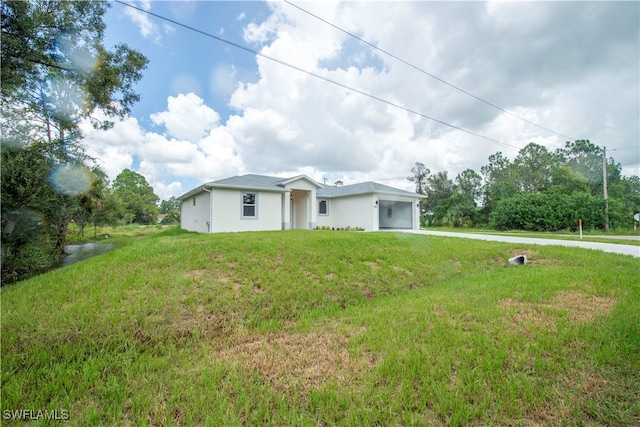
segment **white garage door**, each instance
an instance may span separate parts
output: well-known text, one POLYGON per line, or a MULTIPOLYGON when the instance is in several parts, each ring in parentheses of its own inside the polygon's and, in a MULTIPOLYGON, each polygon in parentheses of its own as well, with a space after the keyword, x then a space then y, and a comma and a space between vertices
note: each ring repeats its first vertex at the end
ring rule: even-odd
POLYGON ((379 205, 379 229, 391 229, 395 228, 402 229, 412 229, 413 221, 413 202, 404 202, 384 200, 380 200, 379 205))

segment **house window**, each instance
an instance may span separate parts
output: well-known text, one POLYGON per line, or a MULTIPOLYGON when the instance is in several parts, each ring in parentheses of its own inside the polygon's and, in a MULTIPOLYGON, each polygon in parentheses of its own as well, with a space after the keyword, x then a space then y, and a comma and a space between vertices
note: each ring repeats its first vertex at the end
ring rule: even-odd
POLYGON ((318 214, 321 215, 328 215, 328 200, 319 200, 319 207, 318 214))
POLYGON ((196 206, 196 197, 193 197, 193 202, 192 200, 193 206, 196 206))
POLYGON ((242 193, 242 218, 253 218, 253 219, 257 218, 257 193, 242 193))
POLYGON ((389 206, 387 209, 387 218, 392 218, 392 207, 389 206))

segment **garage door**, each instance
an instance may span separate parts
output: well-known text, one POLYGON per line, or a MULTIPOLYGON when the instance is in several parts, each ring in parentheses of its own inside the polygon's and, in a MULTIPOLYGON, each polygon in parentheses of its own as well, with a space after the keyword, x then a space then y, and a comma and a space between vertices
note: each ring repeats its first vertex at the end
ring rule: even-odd
POLYGON ((379 205, 379 228, 384 229, 391 229, 395 228, 400 229, 412 229, 413 219, 413 202, 404 202, 384 200, 380 200, 379 205))

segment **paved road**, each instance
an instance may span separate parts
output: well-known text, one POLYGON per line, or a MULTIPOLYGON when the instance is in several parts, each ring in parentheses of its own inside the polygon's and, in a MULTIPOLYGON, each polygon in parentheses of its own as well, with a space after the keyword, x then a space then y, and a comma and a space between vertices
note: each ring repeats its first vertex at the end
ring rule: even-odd
POLYGON ((505 236, 482 234, 477 234, 423 230, 393 230, 397 231, 417 234, 452 237, 511 243, 522 243, 540 245, 549 245, 575 247, 579 247, 607 252, 640 257, 640 246, 593 242, 568 240, 560 240, 509 236, 505 236))

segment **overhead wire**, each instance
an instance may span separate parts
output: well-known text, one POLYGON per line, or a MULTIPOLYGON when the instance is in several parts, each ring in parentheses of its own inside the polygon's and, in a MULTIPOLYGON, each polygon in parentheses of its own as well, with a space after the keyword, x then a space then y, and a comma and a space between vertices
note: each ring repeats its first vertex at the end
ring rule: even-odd
POLYGON ((302 68, 272 56, 263 53, 208 32, 199 29, 192 26, 136 6, 121 0, 113 0, 117 3, 155 17, 181 27, 227 44, 255 55, 269 60, 327 82, 399 109, 466 133, 483 139, 489 142, 517 150, 521 150, 521 148, 478 133, 462 127, 443 121, 420 112, 385 99, 356 88, 347 85, 313 72, 302 68))
POLYGON ((607 151, 616 151, 630 149, 640 149, 640 146, 639 146, 635 145, 637 146, 632 146, 617 148, 607 148, 607 151))
POLYGON ((365 40, 360 37, 305 9, 287 0, 283 0, 284 2, 317 19, 371 47, 376 50, 381 52, 430 77, 485 104, 525 122, 529 124, 537 127, 546 131, 571 140, 575 140, 575 138, 565 135, 531 121, 517 114, 507 110, 467 91, 435 75, 430 73, 423 69, 383 49, 376 45, 365 40))

